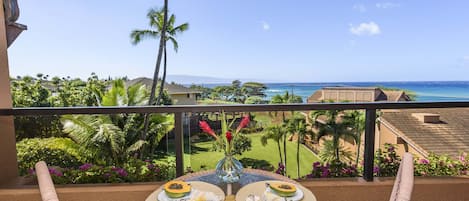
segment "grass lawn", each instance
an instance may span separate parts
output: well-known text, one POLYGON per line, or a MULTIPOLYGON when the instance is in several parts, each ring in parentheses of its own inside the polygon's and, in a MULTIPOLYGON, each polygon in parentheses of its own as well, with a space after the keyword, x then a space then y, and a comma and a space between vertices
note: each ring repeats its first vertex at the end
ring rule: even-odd
MULTIPOLYGON (((216 164, 224 155, 222 152, 216 152, 210 151, 212 146, 212 142, 201 142, 192 144, 192 155, 186 154, 185 157, 185 166, 190 167, 195 171, 200 170, 201 166, 205 166, 205 169, 214 169, 216 164)), ((279 157, 277 145, 274 141, 269 141, 265 147, 260 143, 261 133, 256 134, 250 134, 252 142, 252 150, 246 152, 241 156, 236 156, 237 160, 242 160, 245 158, 260 160, 264 162, 267 162, 276 168, 278 167, 279 157)), ((307 174, 311 171, 312 163, 319 160, 316 155, 311 152, 306 148, 300 144, 300 168, 302 176, 307 174)), ((296 142, 287 141, 287 174, 293 178, 297 178, 296 145, 296 142)), ((281 148, 283 151, 283 142, 281 148)))

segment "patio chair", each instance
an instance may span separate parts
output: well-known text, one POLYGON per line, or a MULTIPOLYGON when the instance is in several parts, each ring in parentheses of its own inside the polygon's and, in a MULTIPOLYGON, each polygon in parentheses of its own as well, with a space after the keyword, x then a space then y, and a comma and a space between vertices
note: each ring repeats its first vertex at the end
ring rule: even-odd
POLYGON ((39 187, 41 196, 42 197, 42 201, 59 201, 53 182, 50 175, 49 170, 46 163, 43 161, 39 161, 41 162, 36 163, 35 168, 39 187))
POLYGON ((409 153, 404 153, 396 177, 391 195, 390 201, 407 201, 411 200, 411 196, 413 188, 414 180, 414 175, 413 156, 409 153))

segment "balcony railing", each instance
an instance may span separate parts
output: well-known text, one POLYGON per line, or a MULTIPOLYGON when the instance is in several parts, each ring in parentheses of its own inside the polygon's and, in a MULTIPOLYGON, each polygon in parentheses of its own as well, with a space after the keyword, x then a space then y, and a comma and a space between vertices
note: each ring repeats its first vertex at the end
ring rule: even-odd
POLYGON ((26 116, 49 115, 82 114, 110 114, 133 113, 173 113, 175 116, 174 128, 176 153, 176 173, 178 177, 184 174, 183 153, 183 118, 185 113, 216 112, 222 111, 229 112, 251 112, 286 111, 334 110, 365 110, 366 114, 364 153, 364 169, 363 178, 367 181, 373 181, 374 154, 375 136, 376 111, 380 109, 408 109, 431 108, 448 108, 469 107, 469 102, 373 102, 371 103, 329 103, 307 104, 296 104, 242 105, 214 105, 162 106, 142 106, 120 107, 74 107, 34 108, 22 108, 0 109, 0 116, 26 116))

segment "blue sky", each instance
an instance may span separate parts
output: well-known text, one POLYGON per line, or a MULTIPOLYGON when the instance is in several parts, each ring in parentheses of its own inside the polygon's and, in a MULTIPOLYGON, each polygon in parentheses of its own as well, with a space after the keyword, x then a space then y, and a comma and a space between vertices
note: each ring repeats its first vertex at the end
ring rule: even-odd
MULTIPOLYGON (((401 1, 324 1, 302 0, 287 1, 269 0, 169 0, 170 12, 177 16, 177 24, 185 22, 190 23, 190 29, 177 37, 180 45, 177 55, 172 49, 168 55, 168 74, 196 75, 238 79, 252 79, 274 81, 303 82, 390 81, 468 80, 469 70, 469 1, 464 0, 438 1, 411 0, 401 1)), ((10 76, 33 75, 40 72, 53 76, 66 76, 86 78, 94 71, 101 77, 152 77, 158 44, 158 40, 147 40, 134 47, 130 42, 130 30, 149 28, 146 14, 149 8, 162 6, 163 0, 115 1, 105 0, 50 0, 46 1, 28 0, 18 0, 21 10, 20 23, 27 24, 28 28, 9 49, 10 76)))

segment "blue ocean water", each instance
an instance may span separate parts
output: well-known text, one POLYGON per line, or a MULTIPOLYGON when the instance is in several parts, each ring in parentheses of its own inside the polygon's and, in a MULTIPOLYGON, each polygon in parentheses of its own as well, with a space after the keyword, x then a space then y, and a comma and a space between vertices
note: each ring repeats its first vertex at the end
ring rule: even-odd
MULTIPOLYGON (((412 91, 416 93, 417 97, 416 96, 417 101, 469 101, 469 81, 420 81, 418 82, 410 81, 408 82, 347 82, 325 83, 268 83, 265 85, 269 88, 265 91, 268 99, 277 94, 282 94, 286 91, 301 96, 304 100, 317 90, 324 87, 339 86, 348 86, 371 87, 379 86, 403 89, 412 91)), ((215 85, 204 85, 210 87, 217 86, 215 85)))

